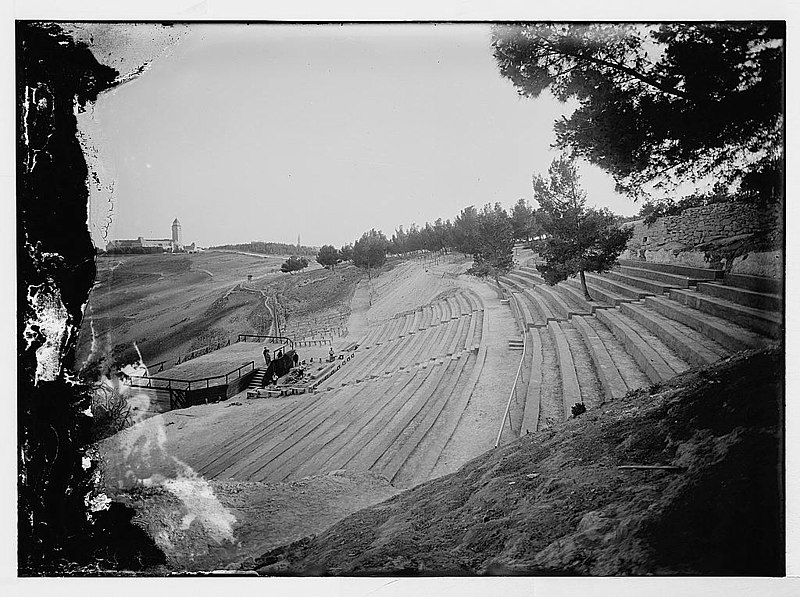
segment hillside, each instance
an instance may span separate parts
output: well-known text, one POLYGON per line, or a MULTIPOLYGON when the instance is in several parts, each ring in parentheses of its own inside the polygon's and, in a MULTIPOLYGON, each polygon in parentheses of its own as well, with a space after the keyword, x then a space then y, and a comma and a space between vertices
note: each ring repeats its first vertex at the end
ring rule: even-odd
POLYGON ((241 333, 257 334, 273 315, 264 305, 264 296, 277 296, 282 305, 282 318, 296 319, 305 317, 310 313, 308 305, 316 313, 348 303, 361 274, 356 268, 349 268, 341 275, 334 276, 313 262, 306 271, 292 275, 280 273, 280 265, 285 257, 248 255, 243 253, 209 251, 201 254, 121 255, 100 256, 97 260, 98 275, 87 304, 78 342, 76 362, 78 370, 85 370, 107 358, 116 363, 137 362, 140 354, 146 365, 166 360, 172 365, 178 357, 198 348, 232 338, 241 333))
POLYGON ((253 567, 263 574, 397 575, 466 574, 587 575, 783 575, 783 502, 782 471, 774 465, 782 461, 784 353, 773 348, 743 353, 701 370, 688 372, 663 385, 640 390, 549 429, 531 434, 472 460, 455 473, 418 486, 346 518, 323 533, 265 553, 253 567), (628 465, 675 467, 660 469, 624 469, 628 465))

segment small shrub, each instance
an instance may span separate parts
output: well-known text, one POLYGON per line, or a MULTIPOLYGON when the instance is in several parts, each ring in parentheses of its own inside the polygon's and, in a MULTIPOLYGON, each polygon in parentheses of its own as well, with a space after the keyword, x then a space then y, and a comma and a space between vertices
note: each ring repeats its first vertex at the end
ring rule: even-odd
POLYGON ((100 384, 95 390, 92 400, 91 409, 93 421, 92 428, 93 441, 97 441, 113 435, 132 424, 131 409, 125 397, 116 390, 100 384))
POLYGON ((576 418, 581 415, 585 413, 587 409, 583 403, 575 403, 571 408, 573 418, 576 418))

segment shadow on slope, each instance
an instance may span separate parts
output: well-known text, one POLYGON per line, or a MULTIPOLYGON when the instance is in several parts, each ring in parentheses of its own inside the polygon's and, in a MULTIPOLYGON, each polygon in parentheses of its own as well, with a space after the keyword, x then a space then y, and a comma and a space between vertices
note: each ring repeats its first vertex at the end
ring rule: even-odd
POLYGON ((639 391, 544 432, 532 434, 471 461, 454 474, 426 483, 346 518, 323 533, 268 552, 256 560, 255 568, 262 574, 311 575, 469 575, 473 574, 580 575, 780 575, 784 574, 783 489, 783 351, 776 348, 741 354, 700 371, 689 372, 665 385, 639 391), (671 466, 675 468, 623 469, 625 465, 671 466))

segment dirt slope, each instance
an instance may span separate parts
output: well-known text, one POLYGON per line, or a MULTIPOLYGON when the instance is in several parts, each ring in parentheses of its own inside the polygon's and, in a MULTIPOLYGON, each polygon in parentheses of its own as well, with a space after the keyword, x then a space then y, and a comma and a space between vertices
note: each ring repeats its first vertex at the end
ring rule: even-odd
POLYGON ((253 567, 255 557, 267 550, 313 533, 318 533, 353 512, 389 498, 398 493, 385 479, 371 474, 335 471, 328 474, 306 478, 295 482, 273 484, 231 481, 204 481, 192 476, 180 477, 163 484, 145 487, 113 495, 116 501, 136 509, 136 525, 143 529, 165 556, 165 566, 147 571, 152 574, 164 574, 170 571, 204 571, 253 567))
POLYGON ((254 567, 265 574, 396 575, 400 574, 677 575, 783 575, 782 437, 783 421, 783 352, 774 348, 725 360, 712 367, 678 377, 668 385, 645 390, 476 458, 453 474, 419 486, 343 520, 321 534, 263 554, 254 567), (620 469, 620 465, 672 465, 676 470, 620 469))
POLYGON ((264 307, 264 296, 278 296, 282 306, 281 317, 296 320, 346 306, 362 273, 357 268, 347 267, 332 274, 314 262, 303 272, 293 275, 279 272, 284 256, 259 256, 228 252, 209 251, 201 254, 106 255, 97 258, 98 276, 89 298, 78 342, 76 369, 87 371, 100 367, 103 361, 119 364, 138 362, 140 353, 145 363, 151 365, 164 360, 173 365, 178 357, 198 348, 235 338, 240 333, 257 334, 261 323, 271 320, 272 313, 264 307))
POLYGON ((138 355, 135 343, 145 362, 150 364, 167 359, 174 361, 180 355, 215 341, 222 340, 238 333, 253 333, 252 314, 263 312, 258 294, 228 293, 237 283, 245 282, 249 275, 279 280, 280 257, 261 258, 234 254, 209 252, 201 254, 125 255, 100 256, 97 260, 98 274, 96 283, 90 294, 77 347, 77 368, 81 369, 109 357, 116 362, 137 362, 138 355))

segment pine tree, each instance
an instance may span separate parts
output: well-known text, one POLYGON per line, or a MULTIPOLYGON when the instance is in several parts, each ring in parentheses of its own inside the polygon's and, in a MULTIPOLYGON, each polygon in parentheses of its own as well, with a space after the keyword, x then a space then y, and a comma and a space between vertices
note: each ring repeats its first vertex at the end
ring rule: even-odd
POLYGON ((492 205, 486 204, 477 216, 474 229, 473 247, 474 266, 468 272, 478 276, 493 276, 497 285, 499 275, 508 272, 513 265, 513 228, 511 219, 499 203, 492 205))
POLYGON ((711 179, 739 189, 737 195, 767 201, 782 198, 783 162, 785 23, 774 21, 753 22, 632 24, 538 23, 496 25, 493 30, 494 53, 501 75, 509 79, 522 96, 536 98, 547 89, 557 100, 577 102, 572 114, 555 122, 556 146, 600 166, 615 177, 618 190, 634 197, 646 196, 649 188, 675 188, 688 180, 711 179))
POLYGON ((333 272, 336 264, 340 261, 341 257, 339 251, 331 245, 323 245, 317 254, 316 261, 326 268, 330 267, 333 272))
POLYGON ((632 229, 618 227, 615 223, 615 216, 607 209, 586 208, 586 192, 579 187, 579 176, 574 162, 565 156, 552 161, 548 174, 548 181, 539 175, 534 177, 535 198, 540 205, 540 221, 546 236, 540 256, 546 261, 536 267, 547 283, 553 285, 575 274, 579 274, 586 301, 593 300, 589 293, 585 278, 585 272, 603 272, 613 267, 619 254, 623 251, 632 234, 632 229))

